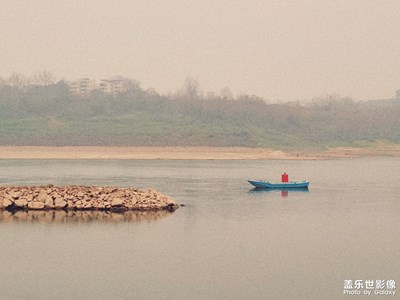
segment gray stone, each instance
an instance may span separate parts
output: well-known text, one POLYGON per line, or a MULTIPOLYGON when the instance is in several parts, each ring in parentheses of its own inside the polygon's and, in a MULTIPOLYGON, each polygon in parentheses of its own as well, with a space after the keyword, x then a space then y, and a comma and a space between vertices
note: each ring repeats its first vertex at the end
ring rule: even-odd
POLYGON ((40 191, 37 197, 37 201, 45 203, 48 196, 46 192, 47 191, 41 190, 40 191))
POLYGON ((124 200, 120 198, 113 198, 111 204, 112 207, 121 206, 124 204, 124 200))
POLYGON ((45 202, 45 207, 48 208, 54 208, 54 202, 51 196, 47 196, 45 202))
POLYGON ((28 202, 28 208, 30 209, 37 210, 44 209, 45 205, 45 203, 41 202, 28 202))
POLYGON ((54 207, 57 209, 63 209, 65 206, 66 208, 67 202, 60 197, 57 197, 54 201, 54 207))
POLYGON ((27 206, 28 202, 26 199, 20 198, 22 199, 15 200, 14 202, 16 206, 22 208, 27 206))
POLYGON ((68 200, 67 203, 67 207, 70 209, 74 207, 74 202, 72 200, 68 200))
POLYGON ((9 200, 13 202, 14 200, 12 196, 7 193, 4 193, 3 196, 4 198, 9 200))
POLYGON ((10 200, 6 198, 4 198, 3 201, 3 207, 6 208, 9 206, 13 204, 14 203, 10 200))
POLYGON ((9 195, 14 199, 19 199, 20 195, 20 193, 16 192, 14 192, 9 195))

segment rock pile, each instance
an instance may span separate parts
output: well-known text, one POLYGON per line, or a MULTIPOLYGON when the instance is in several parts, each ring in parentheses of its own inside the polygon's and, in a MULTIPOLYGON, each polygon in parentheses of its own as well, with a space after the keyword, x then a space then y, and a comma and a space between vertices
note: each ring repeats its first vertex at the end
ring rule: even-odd
POLYGON ((140 211, 153 210, 174 210, 179 207, 173 199, 154 190, 148 189, 105 187, 81 186, 68 186, 58 187, 50 185, 39 187, 0 187, 0 209, 15 210, 106 210, 117 211, 136 210, 140 211))

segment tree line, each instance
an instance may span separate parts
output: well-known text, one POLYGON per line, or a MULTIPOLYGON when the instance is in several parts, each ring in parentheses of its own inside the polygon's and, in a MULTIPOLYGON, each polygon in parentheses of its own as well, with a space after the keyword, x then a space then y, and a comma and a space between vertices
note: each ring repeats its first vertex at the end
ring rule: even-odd
POLYGON ((83 97, 71 94, 67 82, 63 80, 57 80, 50 73, 43 71, 30 78, 14 74, 7 78, 0 80, 0 145, 95 145, 138 146, 238 146, 253 147, 294 148, 356 145, 361 141, 371 142, 381 140, 396 143, 400 143, 400 101, 394 99, 364 102, 357 102, 349 98, 332 95, 313 100, 305 104, 294 102, 272 104, 254 95, 240 95, 235 97, 227 87, 218 94, 210 93, 202 94, 198 81, 189 77, 179 91, 163 96, 153 89, 143 89, 138 82, 134 81, 125 92, 114 95, 104 94, 99 90, 95 90, 83 97))

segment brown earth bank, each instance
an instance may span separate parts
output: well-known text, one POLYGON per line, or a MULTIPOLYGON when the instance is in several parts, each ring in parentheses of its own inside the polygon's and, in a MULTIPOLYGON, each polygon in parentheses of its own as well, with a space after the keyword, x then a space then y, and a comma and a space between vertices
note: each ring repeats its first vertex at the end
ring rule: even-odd
POLYGON ((254 148, 226 147, 93 147, 89 146, 85 147, 53 147, 31 146, 0 146, 0 158, 7 159, 139 159, 178 159, 189 160, 226 159, 230 160, 237 159, 281 159, 290 158, 291 155, 280 151, 268 149, 254 148))
POLYGON ((6 209, 10 211, 23 210, 85 210, 126 211, 133 211, 166 210, 173 211, 179 207, 173 199, 154 190, 148 189, 105 187, 83 186, 57 186, 50 185, 38 187, 0 187, 0 209, 6 209))
POLYGON ((193 160, 233 160, 248 159, 253 160, 304 159, 317 159, 346 158, 372 156, 400 156, 400 145, 395 144, 376 147, 363 147, 357 148, 345 147, 329 148, 326 150, 313 150, 285 151, 260 148, 222 147, 96 147, 54 147, 32 146, 0 146, 0 159, 139 159, 170 159, 193 160))

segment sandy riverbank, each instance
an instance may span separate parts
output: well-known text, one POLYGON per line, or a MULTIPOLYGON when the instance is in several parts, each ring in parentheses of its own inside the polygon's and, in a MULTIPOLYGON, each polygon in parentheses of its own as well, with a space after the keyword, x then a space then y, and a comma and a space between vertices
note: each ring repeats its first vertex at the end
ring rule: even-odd
POLYGON ((0 146, 0 159, 173 159, 196 160, 205 160, 209 159, 226 160, 249 159, 255 160, 260 159, 270 160, 289 159, 319 159, 342 158, 360 157, 369 156, 393 156, 400 157, 400 145, 392 145, 379 148, 335 148, 324 151, 295 151, 287 152, 276 150, 256 148, 224 147, 219 148, 217 147, 52 147, 30 146, 0 146))

